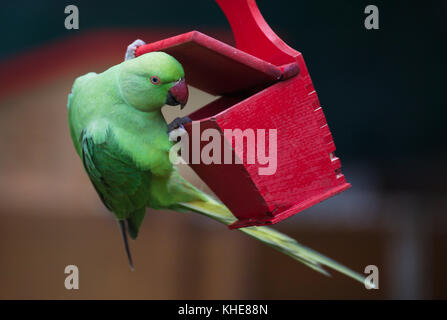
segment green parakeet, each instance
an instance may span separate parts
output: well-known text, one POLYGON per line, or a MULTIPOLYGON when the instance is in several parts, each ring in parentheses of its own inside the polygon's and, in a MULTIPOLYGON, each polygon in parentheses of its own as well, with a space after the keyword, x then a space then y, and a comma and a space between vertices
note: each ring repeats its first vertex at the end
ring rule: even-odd
MULTIPOLYGON (((115 216, 121 229, 128 258, 132 267, 126 232, 135 240, 146 213, 146 208, 194 212, 207 216, 227 225, 237 220, 223 204, 197 189, 179 175, 169 158, 169 152, 172 145, 167 133, 167 125, 160 110, 165 104, 176 105, 184 105, 188 97, 184 71, 180 63, 171 56, 162 52, 151 52, 134 59, 129 59, 99 74, 89 73, 76 79, 68 99, 68 117, 71 136, 77 152, 82 160, 85 170, 103 203, 115 216)), ((324 274, 329 275, 322 267, 327 266, 362 282, 363 276, 324 256, 298 243, 293 239, 268 227, 248 227, 239 230, 269 245, 287 255, 324 274)))

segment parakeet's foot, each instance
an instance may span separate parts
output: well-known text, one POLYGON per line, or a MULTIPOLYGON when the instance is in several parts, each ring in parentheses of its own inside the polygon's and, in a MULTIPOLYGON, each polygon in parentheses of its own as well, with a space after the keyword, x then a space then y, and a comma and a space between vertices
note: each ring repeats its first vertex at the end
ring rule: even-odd
POLYGON ((135 58, 135 52, 138 47, 146 44, 145 42, 139 39, 137 39, 127 47, 126 53, 125 56, 125 60, 129 60, 135 58))
POLYGON ((168 123, 168 128, 167 132, 169 136, 169 140, 174 142, 178 142, 180 138, 186 134, 186 131, 182 125, 193 121, 188 117, 177 117, 177 118, 173 120, 169 125, 168 123))
POLYGON ((179 128, 184 129, 183 123, 184 124, 191 122, 193 121, 188 117, 187 116, 185 117, 178 117, 175 119, 169 124, 168 123, 168 128, 167 132, 168 134, 172 132, 174 130, 179 128))

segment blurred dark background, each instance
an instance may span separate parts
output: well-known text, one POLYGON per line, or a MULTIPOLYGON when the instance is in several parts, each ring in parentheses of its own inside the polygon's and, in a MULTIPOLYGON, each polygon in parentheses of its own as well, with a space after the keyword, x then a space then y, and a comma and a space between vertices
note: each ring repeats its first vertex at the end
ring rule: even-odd
MULTIPOLYGON (((116 225, 97 198, 71 145, 66 120, 66 97, 76 76, 91 71, 99 72, 120 61, 127 45, 136 38, 153 41, 195 29, 232 44, 230 27, 216 3, 212 0, 188 1, 74 1, 4 2, 0 14, 2 40, 0 44, 0 161, 0 298, 365 298, 447 298, 447 257, 446 146, 444 85, 446 70, 447 1, 257 1, 263 16, 275 32, 292 47, 303 53, 333 136, 346 178, 353 185, 351 189, 281 223, 277 227, 302 242, 361 272, 368 264, 378 265, 380 272, 380 290, 369 290, 340 275, 326 278, 257 242, 198 216, 154 211, 147 216, 141 237, 133 246, 137 270, 131 274, 126 265, 116 225), (73 292, 64 289, 64 266, 75 263, 80 269, 80 290, 73 292), (80 15, 80 30, 66 30, 64 7, 70 4, 78 5, 80 15), (377 5, 380 13, 380 30, 366 30, 364 8, 370 4, 377 5), (41 63, 47 67, 36 73, 33 67, 41 63)), ((194 90, 188 112, 213 98, 194 90)), ((199 185, 204 186, 186 167, 183 172, 199 185)))

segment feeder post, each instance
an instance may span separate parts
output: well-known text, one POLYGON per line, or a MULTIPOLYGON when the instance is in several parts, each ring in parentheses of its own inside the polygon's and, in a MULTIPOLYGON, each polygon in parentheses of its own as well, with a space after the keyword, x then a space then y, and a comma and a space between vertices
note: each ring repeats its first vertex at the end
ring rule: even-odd
POLYGON ((216 0, 221 9, 229 21, 235 40, 237 48, 245 52, 278 66, 296 62, 296 57, 301 54, 290 47, 274 33, 265 20, 260 12, 255 0, 216 0))

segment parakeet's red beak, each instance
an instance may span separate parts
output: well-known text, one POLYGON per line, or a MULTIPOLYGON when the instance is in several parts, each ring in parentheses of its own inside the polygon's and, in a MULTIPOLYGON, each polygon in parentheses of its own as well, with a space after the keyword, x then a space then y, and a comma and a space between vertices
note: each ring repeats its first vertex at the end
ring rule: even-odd
POLYGON ((180 104, 182 110, 185 105, 186 105, 188 98, 189 95, 188 88, 184 79, 181 79, 175 83, 170 89, 166 100, 166 104, 175 106, 180 104))

